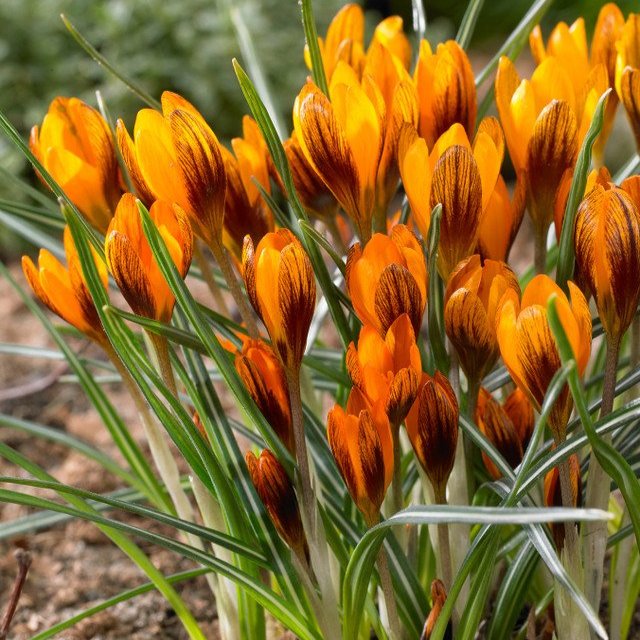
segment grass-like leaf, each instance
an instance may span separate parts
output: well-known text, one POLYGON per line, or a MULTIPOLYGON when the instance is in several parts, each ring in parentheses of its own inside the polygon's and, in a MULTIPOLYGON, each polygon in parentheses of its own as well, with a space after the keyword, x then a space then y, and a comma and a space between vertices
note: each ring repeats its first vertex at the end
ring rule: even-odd
POLYGON ((304 30, 306 43, 309 51, 311 62, 313 80, 325 95, 328 95, 328 86, 320 49, 318 40, 318 36, 313 11, 312 0, 301 0, 300 4, 301 6, 302 21, 304 30))
POLYGON ((457 34, 456 36, 456 40, 463 49, 467 48, 473 35, 477 22, 479 16, 484 4, 484 0, 471 0, 468 4, 457 34))

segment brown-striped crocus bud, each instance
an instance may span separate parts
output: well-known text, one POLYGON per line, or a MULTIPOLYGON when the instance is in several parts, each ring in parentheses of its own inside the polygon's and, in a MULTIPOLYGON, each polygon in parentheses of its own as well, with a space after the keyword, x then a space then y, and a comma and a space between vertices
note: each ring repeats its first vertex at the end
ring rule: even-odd
POLYGON ((347 370, 354 384, 368 399, 373 405, 379 401, 383 402, 392 427, 396 430, 405 418, 415 399, 421 379, 422 371, 420 352, 416 343, 414 330, 407 314, 402 314, 391 326, 383 339, 375 329, 368 325, 363 326, 360 332, 357 347, 353 342, 349 345, 346 356, 347 370))
MULTIPOLYGON (((175 301, 175 297, 166 281, 154 256, 144 233, 136 199, 133 194, 127 193, 121 198, 107 232, 105 239, 105 253, 109 269, 126 301, 136 314, 167 323, 171 317, 175 301)), ((180 274, 184 279, 190 267, 192 252, 192 232, 186 215, 177 204, 160 201, 156 201, 150 208, 149 213, 172 258, 180 274)))
MULTIPOLYGON (((85 280, 79 257, 69 227, 64 228, 64 247, 67 263, 66 269, 55 256, 45 249, 40 249, 37 268, 29 256, 22 256, 22 266, 24 274, 36 296, 53 312, 80 331, 100 344, 104 344, 108 342, 97 311, 85 280)), ((100 278, 106 290, 108 282, 107 266, 92 248, 93 255, 100 278)))
POLYGON ((249 339, 243 344, 242 352, 235 356, 235 368, 243 381, 249 393, 262 413, 289 451, 294 454, 295 446, 292 426, 289 395, 285 373, 279 360, 269 345, 263 341, 249 339))
MULTIPOLYGON (((522 460, 524 449, 517 430, 505 409, 486 389, 481 388, 478 398, 475 413, 475 419, 479 429, 496 448, 512 468, 516 468, 522 460)), ((492 478, 499 479, 503 475, 488 456, 483 451, 482 456, 484 464, 492 478)))
POLYGON ((459 409, 455 394, 447 378, 437 371, 434 377, 424 374, 422 383, 415 402, 406 419, 406 428, 417 458, 432 484, 437 503, 444 503, 446 498, 446 485, 454 464, 458 435, 458 427, 459 409))
POLYGON ((618 341, 633 321, 640 298, 640 213, 631 198, 624 190, 615 187, 607 189, 597 184, 582 202, 577 212, 575 230, 575 250, 578 269, 589 290, 594 296, 604 330, 610 340, 618 341))
MULTIPOLYGON (((564 502, 562 498, 561 486, 558 467, 555 467, 546 474, 544 481, 544 498, 545 506, 550 507, 558 507, 567 506, 564 502)), ((581 505, 582 485, 579 460, 577 454, 573 454, 567 459, 570 474, 572 498, 572 506, 577 507, 581 505)), ((552 523, 551 527, 555 543, 558 550, 562 549, 564 543, 565 531, 564 523, 552 523)))
POLYGON ((346 268, 346 282, 353 306, 359 319, 365 324, 373 326, 381 335, 385 335, 389 328, 398 317, 406 313, 409 317, 416 335, 419 333, 427 298, 427 270, 423 252, 415 235, 404 225, 395 225, 389 236, 376 233, 362 250, 360 243, 355 243, 349 251, 346 268))
MULTIPOLYGON (((535 407, 539 410, 543 402, 550 382, 561 366, 560 356, 547 318, 547 304, 552 295, 556 295, 556 306, 560 320, 569 340, 576 362, 579 375, 583 374, 588 362, 591 350, 591 317, 586 299, 581 291, 573 282, 569 281, 570 301, 560 287, 546 275, 542 274, 532 279, 526 288, 520 302, 514 290, 508 290, 500 301, 497 314, 497 337, 501 355, 506 367, 517 386, 529 396, 535 407)), ((549 424, 557 442, 564 441, 566 434, 566 427, 572 408, 572 401, 566 384, 549 414, 549 424)))
POLYGON ((513 424, 522 446, 523 452, 525 451, 533 434, 535 423, 534 409, 527 395, 520 389, 516 387, 507 397, 502 406, 508 417, 513 424))
POLYGON ((114 142, 107 123, 99 112, 77 98, 56 97, 51 103, 41 126, 32 127, 30 138, 30 149, 88 221, 103 234, 106 230, 122 192, 114 142))
POLYGON ((251 479, 261 500, 266 508, 273 523, 280 536, 299 557, 308 557, 308 548, 295 491, 292 483, 284 468, 270 450, 264 449, 258 458, 250 451, 246 454, 245 458, 251 479))
POLYGON ((456 350, 462 368, 468 379, 477 383, 493 368, 499 353, 495 328, 495 319, 498 303, 509 288, 519 295, 520 291, 518 281, 514 273, 505 263, 487 259, 482 263, 480 256, 476 254, 459 263, 448 281, 444 299, 444 316, 446 333, 456 350))
POLYGON ((266 327, 275 350, 285 367, 294 370, 299 368, 306 345, 307 337, 315 306, 316 287, 312 265, 301 244, 289 230, 281 229, 264 236, 255 248, 250 236, 245 237, 242 263, 244 281, 250 301, 266 327))
POLYGON ((327 420, 327 438, 338 467, 350 494, 356 505, 363 515, 368 526, 372 526, 378 522, 380 509, 392 477, 394 464, 392 435, 388 419, 381 405, 365 409, 360 407, 367 406, 366 399, 361 396, 356 400, 351 402, 347 412, 337 404, 330 410, 327 420), (351 412, 358 409, 357 415, 351 412))
POLYGON ((432 604, 430 612, 427 618, 421 635, 420 640, 428 640, 430 638, 438 618, 446 601, 447 595, 445 587, 442 581, 438 579, 434 579, 431 584, 431 596, 432 604))

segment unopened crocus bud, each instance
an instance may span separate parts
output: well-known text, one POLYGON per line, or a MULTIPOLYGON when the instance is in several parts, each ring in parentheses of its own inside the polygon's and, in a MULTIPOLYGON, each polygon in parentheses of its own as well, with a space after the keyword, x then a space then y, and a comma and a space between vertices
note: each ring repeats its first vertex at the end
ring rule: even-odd
MULTIPOLYGON (((108 229, 105 240, 105 253, 109 269, 125 299, 136 314, 164 322, 170 321, 175 301, 175 297, 166 281, 154 256, 144 233, 135 195, 128 193, 123 195, 108 229)), ((192 251, 192 233, 186 214, 175 204, 157 200, 150 208, 149 213, 172 258, 180 274, 184 279, 190 267, 192 251)))
POLYGON ((262 413, 288 450, 293 454, 295 447, 291 417, 289 394, 284 370, 279 360, 269 345, 262 341, 249 339, 245 342, 241 352, 235 357, 235 366, 249 393, 262 413))
MULTIPOLYGON (((554 468, 546 474, 544 481, 544 502, 547 507, 563 507, 570 506, 565 504, 562 496, 561 485, 558 466, 554 468)), ((576 454, 572 454, 567 461, 569 468, 570 477, 572 506, 577 507, 581 505, 582 485, 579 460, 576 454)), ((562 549, 564 544, 565 532, 565 528, 564 523, 552 523, 551 527, 555 543, 558 550, 562 549)))
MULTIPOLYGON (((569 280, 570 301, 555 282, 545 275, 537 275, 527 286, 520 302, 514 290, 507 291, 500 302, 497 314, 497 338, 502 358, 516 385, 527 394, 539 411, 550 383, 561 366, 560 356, 547 318, 547 303, 552 295, 556 295, 556 306, 560 320, 566 333, 576 361, 578 372, 582 376, 587 365, 591 350, 591 317, 586 299, 575 284, 569 280)), ((572 401, 566 384, 549 414, 549 423, 557 442, 564 441, 566 434, 566 427, 572 408, 572 401)))
POLYGON ((617 92, 621 102, 625 109, 635 137, 637 146, 640 150, 640 48, 638 44, 640 40, 640 13, 630 13, 624 25, 621 36, 616 43, 617 55, 615 70, 615 83, 617 92))
POLYGON ((30 138, 30 149, 69 198, 92 225, 101 232, 105 232, 122 192, 114 143, 108 125, 99 112, 77 98, 56 97, 51 103, 41 126, 32 127, 30 138))
MULTIPOLYGON (((64 247, 67 263, 66 269, 47 249, 40 249, 37 268, 29 257, 23 255, 22 266, 26 278, 37 297, 52 311, 80 331, 100 344, 105 344, 107 339, 85 279, 77 251, 69 227, 65 227, 64 236, 64 247)), ((107 268, 102 259, 91 249, 103 287, 107 288, 108 280, 107 268)))
POLYGON ((156 199, 178 204, 187 214, 194 232, 209 245, 220 244, 222 237, 226 184, 225 166, 217 138, 196 108, 178 94, 165 91, 162 95, 162 113, 150 108, 141 109, 136 116, 133 139, 120 119, 117 123, 118 143, 137 195, 148 205, 156 199))
POLYGON ((414 77, 420 101, 420 113, 419 132, 430 147, 434 145, 437 139, 455 123, 461 123, 469 136, 473 135, 477 111, 477 102, 475 82, 468 56, 459 44, 452 40, 439 44, 434 54, 428 41, 422 39, 414 77))
POLYGON ((346 277, 347 287, 358 318, 365 324, 373 326, 381 335, 385 334, 396 319, 404 313, 408 315, 416 335, 419 333, 427 298, 427 270, 423 252, 415 235, 405 225, 396 225, 388 236, 376 233, 363 249, 358 242, 351 247, 347 258, 346 277))
POLYGON ((284 468, 270 450, 264 449, 258 458, 250 450, 245 457, 250 476, 258 494, 279 534, 292 550, 301 558, 308 556, 308 547, 300 514, 298 502, 293 485, 284 468))
MULTIPOLYGON (((522 460, 524 449, 518 431, 504 408, 486 389, 482 388, 479 394, 475 412, 475 420, 480 430, 496 448, 505 459, 511 468, 516 468, 522 460)), ((483 451, 482 455, 485 466, 492 478, 499 479, 503 475, 488 456, 483 451)))
POLYGON ((519 295, 520 291, 517 278, 511 269, 505 263, 486 259, 483 264, 480 256, 476 254, 460 262, 449 279, 444 297, 445 305, 444 310, 445 330, 456 350, 462 368, 468 379, 477 383, 493 368, 499 353, 495 329, 497 305, 509 288, 519 295))
POLYGON ((454 465, 458 434, 459 407, 453 390, 447 378, 437 370, 433 378, 423 373, 423 380, 415 402, 406 419, 407 431, 415 453, 433 487, 436 501, 440 503, 445 502, 447 482, 454 465))
POLYGON ((264 236, 255 248, 250 236, 246 236, 243 251, 243 277, 249 298, 255 310, 265 324, 275 351, 285 367, 294 370, 299 368, 305 348, 309 329, 315 306, 316 288, 313 269, 309 259, 301 244, 289 230, 280 229, 264 236))
POLYGON ((516 387, 507 397, 502 406, 515 429, 522 446, 523 452, 525 451, 533 434, 535 423, 534 409, 527 395, 520 389, 516 387))
POLYGON ((598 183, 581 203, 577 212, 575 230, 575 253, 579 271, 589 290, 594 296, 603 327, 610 340, 619 341, 633 320, 640 300, 640 213, 630 196, 621 188, 605 188, 598 183))
MULTIPOLYGON (((382 405, 366 408, 361 408, 368 405, 366 399, 361 396, 349 404, 347 412, 337 404, 329 412, 327 422, 327 438, 338 467, 350 494, 356 505, 363 515, 368 526, 372 526, 378 522, 380 509, 392 477, 394 464, 392 435, 388 419, 382 405)), ((352 393, 360 394, 354 387, 352 393)))
POLYGON ((430 638, 438 618, 446 601, 447 595, 445 587, 442 581, 438 579, 434 579, 431 584, 431 597, 432 603, 430 612, 427 618, 421 635, 420 640, 428 640, 430 638))

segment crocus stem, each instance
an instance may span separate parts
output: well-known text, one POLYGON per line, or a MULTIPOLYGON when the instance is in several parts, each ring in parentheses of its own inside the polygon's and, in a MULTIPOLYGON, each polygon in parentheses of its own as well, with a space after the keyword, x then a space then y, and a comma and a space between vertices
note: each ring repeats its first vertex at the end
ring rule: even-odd
POLYGON ((542 274, 546 273, 547 240, 547 229, 544 232, 536 231, 534 235, 535 236, 534 257, 534 263, 536 274, 542 274))
POLYGON ((388 564, 387 554, 383 543, 379 551, 377 559, 377 564, 380 580, 380 584, 385 604, 389 626, 389 636, 391 640, 401 640, 402 636, 396 605, 391 576, 388 564))
MULTIPOLYGON (((601 523, 585 523, 584 527, 585 555, 586 594, 595 611, 598 611, 601 595, 607 538, 607 525, 605 521, 601 523)), ((592 452, 590 456, 586 498, 586 507, 606 510, 608 505, 610 493, 610 479, 592 452)), ((620 339, 607 337, 607 347, 600 417, 604 417, 610 413, 613 407, 620 339)), ((611 435, 603 437, 611 443, 611 435)))
MULTIPOLYGON (((440 572, 439 573, 448 593, 452 584, 452 568, 450 544, 449 533, 449 525, 446 523, 439 523, 437 526, 438 548, 438 555, 440 572)), ((446 492, 446 487, 434 488, 435 504, 447 505, 446 492)))
POLYGON ((6 639, 21 596, 32 561, 31 554, 23 549, 17 549, 14 555, 18 564, 18 570, 2 621, 0 624, 0 640, 6 639))
POLYGON ((210 291, 214 299, 217 310, 226 317, 230 317, 230 313, 225 299, 221 289, 216 281, 211 265, 204 254, 200 239, 195 239, 193 246, 193 254, 197 264, 200 269, 202 276, 210 291))
POLYGON ((216 259, 230 291, 237 305, 240 315, 250 337, 254 339, 259 339, 259 331, 251 308, 247 298, 243 293, 235 273, 228 253, 224 246, 218 242, 213 242, 210 247, 215 259, 216 259))
POLYGON ((400 438, 399 427, 392 427, 393 447, 393 452, 394 466, 392 480, 392 508, 394 514, 402 509, 404 504, 402 481, 402 448, 400 438))
POLYGON ((170 358, 169 346, 167 338, 158 334, 148 332, 149 337, 157 358, 159 371, 164 383, 174 396, 178 397, 177 387, 174 373, 170 358))
MULTIPOLYGON (((635 539, 633 535, 629 535, 620 542, 616 550, 616 555, 615 568, 613 572, 610 602, 610 638, 614 639, 622 638, 622 619, 624 614, 625 602, 625 595, 627 591, 627 576, 629 572, 629 567, 632 561, 632 554, 635 543, 635 539)), ((628 509, 625 509, 621 523, 621 528, 630 524, 630 519, 628 509)))

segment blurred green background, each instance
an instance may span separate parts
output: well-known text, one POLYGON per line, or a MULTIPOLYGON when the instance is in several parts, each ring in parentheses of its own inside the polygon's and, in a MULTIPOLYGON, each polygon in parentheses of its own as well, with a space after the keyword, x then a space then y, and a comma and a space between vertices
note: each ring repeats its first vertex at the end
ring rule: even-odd
MULTIPOLYGON (((230 4, 239 10, 258 54, 278 109, 289 127, 292 101, 307 74, 302 57, 304 41, 297 0, 0 0, 0 107, 25 137, 33 124, 41 121, 51 99, 57 95, 78 95, 95 106, 95 90, 100 88, 113 117, 123 117, 130 126, 141 103, 126 87, 91 60, 70 36, 58 16, 63 12, 106 58, 156 97, 165 89, 173 89, 193 101, 224 140, 239 132, 240 116, 248 112, 231 67, 232 56, 241 57, 229 13, 230 4)), ((472 56, 476 70, 512 30, 530 5, 530 0, 488 0, 484 4, 472 46, 472 56)), ((430 39, 437 40, 454 36, 468 2, 459 0, 425 0, 430 39)), ((557 0, 545 20, 545 36, 552 24, 562 19, 570 21, 582 13, 591 27, 603 2, 592 0, 575 1, 557 0)), ((411 0, 365 0, 370 25, 391 12, 403 15, 410 30, 411 0)), ((0 140, 0 165, 15 174, 29 175, 23 159, 4 139, 0 140)), ((316 0, 314 6, 320 34, 344 0, 316 0)), ((619 4, 626 14, 638 1, 626 0, 619 4)), ((6 197, 9 186, 0 181, 0 197, 6 197)))

